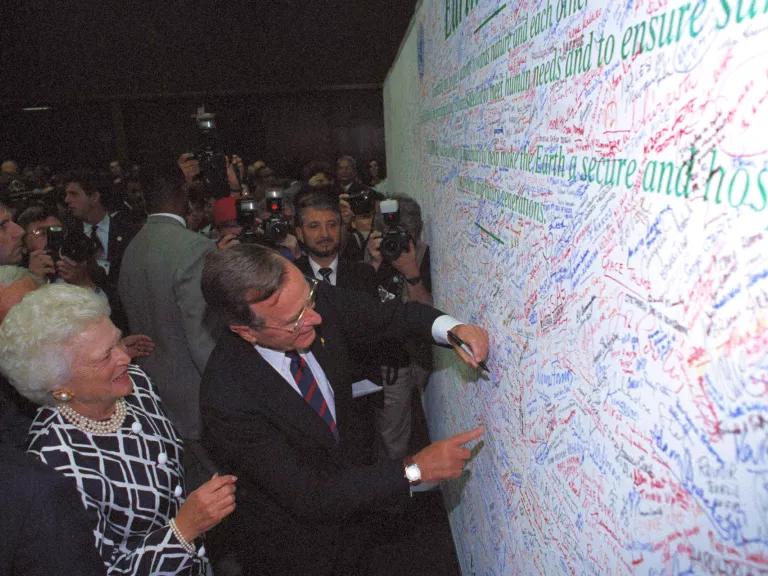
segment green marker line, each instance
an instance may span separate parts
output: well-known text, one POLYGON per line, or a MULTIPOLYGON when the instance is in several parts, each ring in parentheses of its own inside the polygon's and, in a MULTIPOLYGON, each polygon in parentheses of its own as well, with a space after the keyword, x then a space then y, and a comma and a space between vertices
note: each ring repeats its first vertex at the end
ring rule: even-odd
POLYGON ((475 222, 475 225, 479 228, 484 232, 493 238, 494 240, 503 245, 504 241, 496 235, 479 224, 480 223, 475 222))
POLYGON ((474 33, 476 33, 481 29, 491 20, 496 16, 502 11, 503 11, 507 4, 503 4, 485 19, 474 31, 474 33))

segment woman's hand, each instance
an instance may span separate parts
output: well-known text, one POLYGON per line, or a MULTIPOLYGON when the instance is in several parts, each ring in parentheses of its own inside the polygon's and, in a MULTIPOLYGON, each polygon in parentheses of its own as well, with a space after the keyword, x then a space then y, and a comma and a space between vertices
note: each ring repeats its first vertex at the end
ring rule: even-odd
POLYGON ((237 479, 234 475, 215 476, 191 493, 180 509, 175 519, 176 526, 183 537, 190 543, 198 537, 218 524, 235 510, 235 483, 237 479))

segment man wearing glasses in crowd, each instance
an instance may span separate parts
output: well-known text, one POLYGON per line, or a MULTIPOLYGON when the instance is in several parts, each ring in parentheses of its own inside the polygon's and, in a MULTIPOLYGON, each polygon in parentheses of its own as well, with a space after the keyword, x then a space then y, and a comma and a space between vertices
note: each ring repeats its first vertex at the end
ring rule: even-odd
POLYGON ((409 496, 411 486, 422 481, 435 482, 458 477, 471 453, 462 445, 483 435, 482 427, 434 443, 404 460, 384 460, 368 466, 355 461, 349 449, 352 366, 349 359, 349 346, 376 338, 418 338, 447 345, 447 331, 452 331, 468 344, 474 354, 456 350, 463 361, 474 367, 488 355, 488 336, 482 328, 462 323, 426 305, 393 301, 384 304, 364 293, 341 290, 302 275, 298 268, 271 250, 255 245, 242 245, 207 255, 201 288, 208 304, 219 311, 229 327, 212 353, 201 382, 200 403, 204 426, 203 445, 222 470, 238 476, 238 509, 213 537, 212 553, 234 553, 244 573, 311 575, 363 574, 362 557, 370 543, 371 529, 382 521, 381 508, 409 496))

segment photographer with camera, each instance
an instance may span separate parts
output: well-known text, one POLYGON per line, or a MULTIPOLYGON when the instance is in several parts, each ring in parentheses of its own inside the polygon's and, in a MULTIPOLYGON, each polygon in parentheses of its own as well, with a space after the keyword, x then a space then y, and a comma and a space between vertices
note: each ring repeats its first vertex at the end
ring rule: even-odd
MULTIPOLYGON (((390 300, 413 301, 431 305, 432 301, 429 259, 429 247, 420 240, 423 224, 420 207, 413 199, 402 194, 381 202, 375 221, 375 229, 368 244, 368 260, 377 273, 379 299, 383 302, 390 300)), ((382 345, 382 379, 384 383, 384 403, 375 409, 375 425, 385 452, 390 458, 398 458, 407 453, 411 435, 411 421, 413 392, 426 382, 431 366, 431 356, 428 349, 413 342, 402 344, 385 341, 382 345)))
POLYGON ((58 280, 94 290, 98 293, 102 293, 102 289, 93 281, 92 272, 97 275, 94 269, 96 265, 94 258, 95 250, 93 243, 81 232, 76 230, 65 232, 62 221, 51 211, 44 206, 36 205, 28 208, 18 216, 17 223, 25 230, 24 245, 29 270, 38 277, 52 281, 58 280))
POLYGON ((343 258, 355 262, 364 260, 366 256, 366 247, 373 229, 373 219, 378 203, 385 197, 371 188, 361 187, 352 194, 341 194, 339 197, 345 229, 348 233, 344 240, 343 258))
POLYGON ((237 199, 233 197, 216 200, 214 206, 214 221, 218 239, 217 244, 221 249, 237 243, 260 244, 277 249, 282 255, 290 260, 294 260, 301 254, 296 237, 290 233, 290 222, 286 216, 288 206, 280 189, 274 188, 266 191, 265 201, 258 201, 250 195, 237 199))
MULTIPOLYGON (((107 293, 92 279, 99 276, 94 256, 95 248, 89 238, 78 231, 66 232, 60 219, 46 207, 38 205, 28 208, 19 215, 17 223, 25 230, 23 243, 27 258, 27 269, 41 281, 66 283, 90 289, 103 298, 108 303, 107 293)), ((154 349, 154 343, 148 336, 141 334, 124 336, 122 342, 131 358, 139 358, 149 355, 154 349)))
POLYGON ((403 195, 381 202, 375 224, 375 229, 371 234, 368 244, 367 261, 375 268, 380 284, 380 296, 384 299, 397 298, 420 302, 431 305, 432 301, 429 267, 429 247, 420 240, 423 226, 420 207, 413 199, 403 195))

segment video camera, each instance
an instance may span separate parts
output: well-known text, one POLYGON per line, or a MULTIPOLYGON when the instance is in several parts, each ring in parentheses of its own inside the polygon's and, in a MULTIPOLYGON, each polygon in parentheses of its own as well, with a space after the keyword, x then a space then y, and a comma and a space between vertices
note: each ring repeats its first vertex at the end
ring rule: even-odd
POLYGON ((221 198, 229 196, 230 192, 227 180, 225 152, 216 132, 215 114, 206 111, 201 106, 194 117, 198 130, 198 146, 193 152, 194 158, 198 161, 200 169, 200 178, 208 192, 215 198, 221 198))
POLYGON ((398 259, 402 253, 408 251, 411 238, 407 231, 399 225, 400 216, 399 213, 399 204, 397 200, 385 200, 380 203, 380 210, 386 230, 383 234, 380 246, 380 251, 384 260, 390 262, 398 259))

